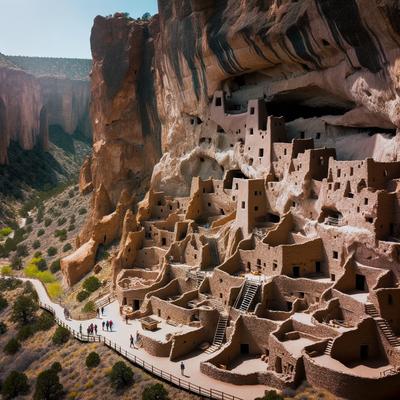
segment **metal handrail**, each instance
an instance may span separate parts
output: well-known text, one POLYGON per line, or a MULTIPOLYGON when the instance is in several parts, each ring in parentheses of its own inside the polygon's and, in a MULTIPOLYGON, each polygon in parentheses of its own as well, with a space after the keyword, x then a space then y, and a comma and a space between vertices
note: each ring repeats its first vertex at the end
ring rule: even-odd
POLYGON ((207 398, 218 400, 243 400, 240 398, 215 389, 206 389, 198 385, 191 383, 191 382, 166 372, 143 360, 135 355, 122 348, 114 342, 100 335, 85 335, 76 331, 57 317, 54 308, 42 302, 39 302, 39 306, 53 314, 57 324, 65 328, 76 338, 81 341, 90 342, 97 342, 102 343, 111 349, 117 352, 136 365, 156 376, 174 385, 207 398))

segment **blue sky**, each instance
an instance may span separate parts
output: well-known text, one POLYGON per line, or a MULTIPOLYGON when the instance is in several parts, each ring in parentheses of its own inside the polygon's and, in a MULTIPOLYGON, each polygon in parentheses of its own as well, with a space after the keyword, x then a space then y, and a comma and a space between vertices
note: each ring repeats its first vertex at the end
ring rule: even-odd
POLYGON ((0 52, 4 54, 13 55, 42 56, 84 58, 91 58, 89 38, 94 16, 99 15, 108 15, 118 11, 129 12, 132 17, 140 17, 147 11, 153 14, 157 13, 157 0, 0 0, 0 52))

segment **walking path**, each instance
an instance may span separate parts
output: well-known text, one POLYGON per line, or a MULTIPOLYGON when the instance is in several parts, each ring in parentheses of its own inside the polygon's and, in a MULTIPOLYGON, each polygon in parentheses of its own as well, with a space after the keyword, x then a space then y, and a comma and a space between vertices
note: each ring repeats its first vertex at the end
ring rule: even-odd
POLYGON ((117 300, 104 307, 104 313, 102 317, 84 321, 65 319, 64 308, 50 299, 45 288, 41 282, 35 279, 19 278, 25 281, 30 281, 34 286, 38 294, 40 306, 54 314, 56 322, 70 330, 74 337, 82 341, 96 341, 101 342, 119 353, 136 365, 181 388, 208 398, 225 400, 252 400, 257 397, 262 397, 267 387, 263 385, 234 385, 210 378, 200 372, 200 363, 211 356, 204 353, 184 360, 185 368, 184 377, 180 371, 180 361, 174 362, 167 357, 156 357, 139 348, 130 348, 130 335, 135 336, 136 332, 148 334, 142 330, 140 321, 131 319, 127 325, 119 313, 119 306, 117 300), (87 328, 92 323, 98 325, 98 336, 86 336, 87 328), (113 320, 113 331, 102 331, 102 324, 103 320, 113 320), (79 331, 81 323, 83 336, 79 331))

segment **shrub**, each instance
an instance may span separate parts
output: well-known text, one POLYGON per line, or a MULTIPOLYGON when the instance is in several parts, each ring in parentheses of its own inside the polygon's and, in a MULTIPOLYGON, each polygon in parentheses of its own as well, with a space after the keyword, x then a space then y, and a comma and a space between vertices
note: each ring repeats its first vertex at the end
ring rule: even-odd
POLYGON ((21 395, 26 395, 29 391, 29 386, 27 376, 23 373, 16 371, 12 371, 7 377, 4 381, 2 385, 1 392, 4 399, 11 399, 21 395))
POLYGON ((75 226, 76 225, 72 224, 68 227, 68 231, 72 231, 75 230, 75 226))
POLYGON ((75 224, 76 220, 75 214, 74 216, 73 214, 70 218, 70 224, 75 224))
POLYGON ((76 297, 79 302, 81 302, 88 298, 90 295, 89 291, 83 290, 81 291, 77 294, 77 297, 76 297))
POLYGON ((49 255, 50 257, 53 256, 57 254, 57 249, 54 247, 49 247, 47 250, 48 257, 49 255))
POLYGON ((61 269, 60 263, 60 259, 58 259, 56 260, 51 263, 50 270, 52 273, 56 273, 57 272, 61 269))
POLYGON ((47 268, 47 264, 46 260, 42 257, 37 257, 39 258, 34 258, 30 261, 36 265, 39 271, 45 271, 47 268))
POLYGON ((26 225, 31 225, 33 222, 33 218, 31 217, 27 217, 26 220, 26 225))
POLYGON ((83 282, 83 288, 87 291, 91 293, 96 291, 96 290, 100 288, 101 284, 101 283, 97 277, 93 276, 92 276, 88 278, 83 282))
POLYGON ((41 229, 38 230, 37 235, 39 237, 44 235, 45 231, 42 227, 41 229))
POLYGON ((69 340, 70 334, 70 332, 66 328, 59 326, 58 326, 52 338, 53 343, 57 345, 61 345, 65 343, 69 340))
POLYGON ((44 271, 40 271, 37 265, 38 264, 33 263, 31 259, 31 262, 25 267, 24 272, 27 277, 39 279, 42 283, 51 283, 56 281, 56 277, 49 271, 48 270, 44 271))
POLYGON ((158 383, 156 384, 150 385, 145 388, 142 394, 142 400, 166 400, 168 397, 168 393, 162 384, 158 383))
POLYGON ((34 326, 36 331, 46 331, 50 329, 55 323, 53 317, 49 312, 43 311, 40 315, 35 322, 34 326))
POLYGON ((12 273, 12 267, 9 265, 4 265, 1 269, 1 275, 4 276, 10 276, 12 273))
POLYGON ((5 323, 4 322, 0 322, 0 335, 2 335, 7 332, 7 327, 5 323))
POLYGON ((254 400, 284 400, 284 397, 278 394, 275 390, 270 390, 272 391, 265 391, 265 393, 263 397, 257 398, 254 400))
POLYGON ((65 241, 67 238, 67 233, 66 229, 62 229, 64 230, 56 230, 54 234, 54 236, 59 238, 60 241, 65 241))
POLYGON ((69 201, 68 200, 64 200, 62 203, 62 207, 65 208, 69 206, 69 201))
POLYGON ((11 227, 5 227, 1 229, 0 230, 0 238, 6 237, 10 235, 12 232, 13 231, 11 227))
POLYGON ((68 193, 69 198, 73 198, 74 196, 74 191, 72 190, 71 189, 68 193))
POLYGON ((30 322, 34 319, 35 313, 39 306, 33 301, 32 297, 24 295, 20 295, 16 300, 13 306, 11 318, 13 322, 20 323, 18 324, 24 325, 30 322))
POLYGON ((29 325, 25 325, 21 326, 17 334, 17 338, 19 341, 23 341, 34 335, 35 331, 34 326, 30 324, 29 325))
POLYGON ((21 258, 14 254, 11 259, 11 264, 12 268, 16 270, 20 270, 22 266, 22 262, 21 258))
POLYGON ((0 291, 14 290, 22 285, 22 281, 19 280, 15 278, 7 278, 9 279, 0 278, 0 291))
POLYGON ((35 249, 36 249, 40 248, 41 244, 42 243, 38 240, 35 240, 32 245, 32 248, 35 249))
POLYGON ((83 215, 87 213, 87 212, 86 208, 80 208, 78 211, 79 215, 83 215))
POLYGON ((15 338, 11 338, 6 344, 3 350, 7 354, 12 355, 16 354, 19 350, 20 349, 20 345, 19 341, 15 338))
POLYGON ((23 283, 24 287, 23 294, 28 295, 32 298, 32 299, 37 300, 37 294, 34 288, 32 283, 28 281, 27 281, 23 283))
POLYGON ((51 369, 57 373, 61 372, 62 371, 62 367, 60 363, 59 362, 55 362, 51 365, 51 369))
POLYGON ((93 368, 97 367, 100 363, 100 356, 95 352, 91 352, 86 358, 86 366, 89 368, 93 368))
POLYGON ((92 301, 88 301, 84 306, 82 309, 83 312, 86 313, 94 312, 96 309, 95 303, 92 301))
POLYGON ((57 225, 60 226, 64 225, 66 222, 66 218, 64 217, 60 218, 57 220, 57 225))
POLYGON ((69 243, 68 243, 64 245, 63 248, 63 252, 66 252, 72 249, 72 245, 69 243))
POLYGON ((48 369, 40 373, 37 378, 36 383, 35 392, 33 398, 35 400, 55 400, 62 397, 64 393, 63 385, 60 383, 59 378, 56 371, 52 369, 48 369))
POLYGON ((28 256, 28 253, 27 246, 23 244, 21 244, 16 247, 16 252, 19 257, 24 257, 28 256))
POLYGON ((44 223, 45 227, 49 227, 52 223, 52 219, 50 218, 45 218, 44 223))
POLYGON ((125 364, 127 363, 120 361, 113 365, 110 375, 111 386, 115 389, 123 388, 131 385, 134 381, 134 375, 132 369, 125 364))
POLYGON ((32 226, 28 226, 26 229, 26 231, 27 233, 31 233, 33 230, 32 226))
POLYGON ((46 284, 46 288, 49 295, 52 299, 55 299, 60 297, 62 293, 62 288, 59 282, 54 282, 46 284))
POLYGON ((8 303, 6 299, 0 294, 0 312, 4 310, 8 305, 8 303))
POLYGON ((37 251, 35 252, 33 257, 36 258, 40 258, 42 256, 42 252, 41 251, 37 251))

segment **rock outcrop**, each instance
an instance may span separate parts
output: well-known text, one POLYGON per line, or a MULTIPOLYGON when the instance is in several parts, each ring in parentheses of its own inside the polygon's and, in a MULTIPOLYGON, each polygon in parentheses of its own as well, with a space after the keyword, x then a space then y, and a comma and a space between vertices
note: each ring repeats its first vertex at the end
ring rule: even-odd
MULTIPOLYGON (((249 100, 262 98, 269 114, 285 116, 289 137, 313 137, 319 147, 356 135, 358 146, 351 151, 344 145, 341 149, 352 158, 374 156, 377 160, 397 160, 397 153, 390 150, 398 147, 398 137, 393 137, 400 124, 399 76, 400 10, 396 0, 373 2, 365 0, 307 0, 300 2, 288 0, 222 0, 217 2, 198 0, 159 0, 159 14, 148 21, 134 21, 119 13, 107 18, 96 17, 92 31, 91 42, 93 57, 92 90, 93 156, 90 162, 90 174, 94 191, 94 204, 101 204, 95 196, 106 195, 110 202, 108 214, 113 212, 124 190, 142 196, 151 179, 151 187, 169 195, 188 196, 192 176, 220 178, 226 169, 243 169, 248 177, 259 177, 258 172, 248 167, 240 152, 239 144, 215 145, 214 138, 231 129, 229 124, 222 128, 211 112, 212 99, 217 90, 224 91, 226 111, 234 114, 246 111, 249 100), (376 149, 383 142, 384 149, 376 149)), ((92 236, 95 225, 105 214, 94 210, 78 240, 81 245, 92 236)), ((90 183, 86 180, 80 187, 85 187, 90 183)))
POLYGON ((37 144, 47 146, 48 135, 47 124, 47 113, 42 99, 40 86, 37 80, 31 75, 17 68, 10 63, 0 62, 0 164, 7 163, 7 149, 10 141, 16 141, 24 149, 28 150, 33 148, 37 144))

